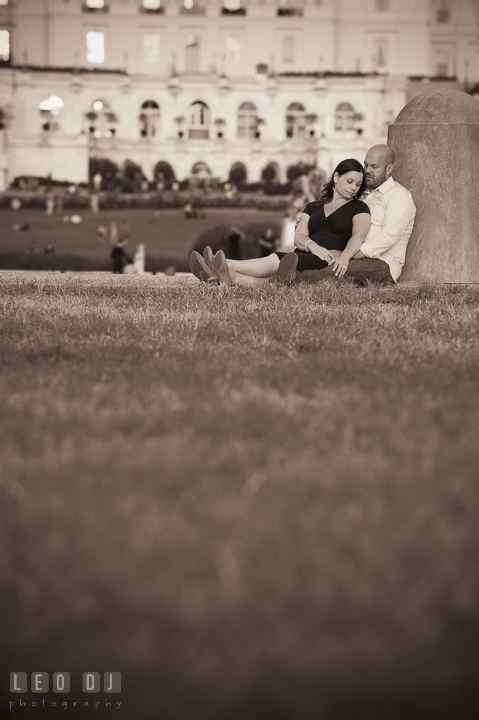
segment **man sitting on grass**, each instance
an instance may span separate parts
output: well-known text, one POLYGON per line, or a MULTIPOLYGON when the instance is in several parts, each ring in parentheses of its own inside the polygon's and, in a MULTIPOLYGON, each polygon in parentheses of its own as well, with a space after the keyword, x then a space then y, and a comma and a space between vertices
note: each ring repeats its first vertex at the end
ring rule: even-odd
MULTIPOLYGON (((371 212, 371 227, 360 249, 350 261, 344 276, 363 286, 369 282, 396 283, 401 273, 405 260, 407 244, 412 233, 416 210, 411 193, 392 178, 395 158, 393 150, 388 145, 374 145, 367 153, 364 163, 366 190, 361 198, 368 206, 371 212)), ((328 267, 323 269, 292 273, 294 262, 293 258, 285 255, 278 271, 279 280, 289 285, 301 282, 312 284, 336 277, 331 267, 333 260, 328 267)), ((340 251, 330 250, 333 259, 339 255, 340 251)))

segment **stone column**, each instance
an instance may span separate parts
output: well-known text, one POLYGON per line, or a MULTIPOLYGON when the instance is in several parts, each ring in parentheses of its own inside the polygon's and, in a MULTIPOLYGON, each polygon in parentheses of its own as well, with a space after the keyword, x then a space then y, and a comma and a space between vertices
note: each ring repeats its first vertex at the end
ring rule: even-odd
POLYGON ((408 245, 405 265, 400 280, 424 281, 442 283, 479 283, 479 102, 464 92, 451 90, 425 92, 415 97, 405 106, 389 129, 387 142, 397 155, 393 177, 411 192, 417 208, 417 213, 413 232, 408 245))

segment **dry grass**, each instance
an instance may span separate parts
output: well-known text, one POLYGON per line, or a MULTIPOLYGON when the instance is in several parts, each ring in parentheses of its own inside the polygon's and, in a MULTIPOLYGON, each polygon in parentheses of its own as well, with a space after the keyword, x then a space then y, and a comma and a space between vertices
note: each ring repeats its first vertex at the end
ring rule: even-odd
POLYGON ((1 297, 2 547, 4 670, 69 670, 73 675, 72 699, 83 699, 78 687, 83 670, 121 670, 128 719, 324 720, 468 719, 475 690, 479 640, 478 497, 479 289, 454 287, 353 288, 347 285, 261 290, 208 288, 195 281, 45 275, 29 279, 3 277, 1 297))

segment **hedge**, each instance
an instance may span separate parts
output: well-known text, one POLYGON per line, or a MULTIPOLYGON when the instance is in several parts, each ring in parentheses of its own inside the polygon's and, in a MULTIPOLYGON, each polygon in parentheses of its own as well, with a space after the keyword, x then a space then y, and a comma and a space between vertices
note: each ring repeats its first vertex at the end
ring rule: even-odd
MULTIPOLYGON (((157 209, 180 208, 190 201, 196 208, 255 208, 259 210, 276 210, 285 211, 289 204, 288 196, 268 195, 257 193, 245 193, 239 192, 231 197, 227 197, 223 192, 216 192, 204 193, 197 191, 186 191, 174 192, 166 189, 161 195, 157 193, 133 194, 126 194, 102 192, 99 194, 100 200, 100 209, 157 209)), ((0 209, 8 209, 13 198, 21 199, 23 209, 45 209, 46 195, 23 191, 8 191, 0 196, 0 209)), ((90 201, 88 193, 75 193, 70 195, 61 194, 63 198, 65 210, 88 210, 90 201)), ((61 195, 53 192, 56 197, 61 195)))
MULTIPOLYGON (((81 255, 69 254, 59 255, 55 254, 45 255, 33 255, 27 252, 8 252, 0 254, 0 269, 13 270, 50 270, 64 272, 79 272, 112 271, 112 260, 108 257, 93 258, 81 255)), ((154 273, 161 272, 173 265, 177 272, 189 272, 188 258, 183 257, 159 256, 151 256, 147 254, 145 260, 145 271, 154 273)))

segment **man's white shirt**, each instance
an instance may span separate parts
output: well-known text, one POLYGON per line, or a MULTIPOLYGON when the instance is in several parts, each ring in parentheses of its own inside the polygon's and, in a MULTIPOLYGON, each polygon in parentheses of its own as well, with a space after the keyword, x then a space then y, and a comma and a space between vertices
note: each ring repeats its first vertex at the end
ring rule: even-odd
POLYGON ((371 213, 371 227, 360 250, 366 257, 380 259, 386 262, 390 268, 391 275, 396 282, 399 277, 405 261, 407 244, 412 233, 416 210, 411 193, 391 177, 366 197, 360 198, 369 206, 371 213))

